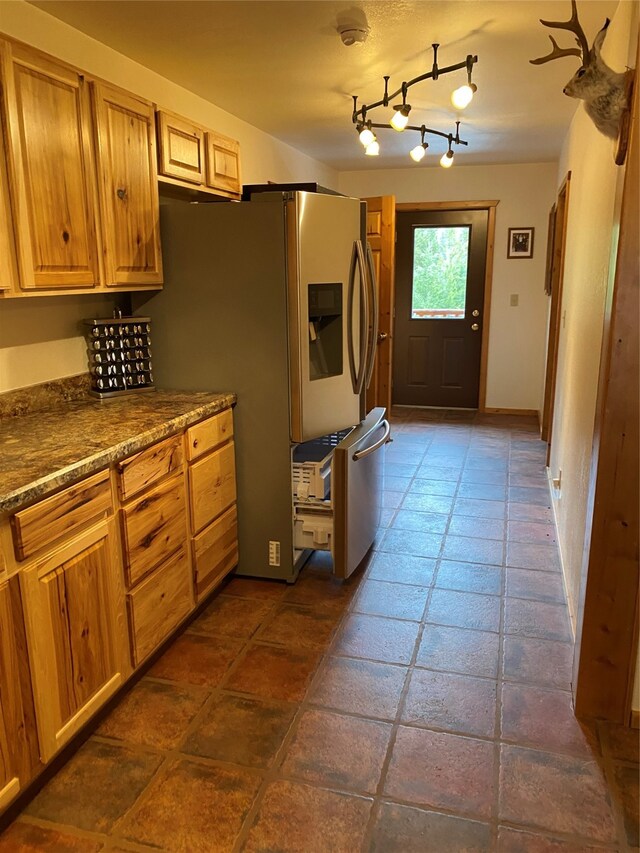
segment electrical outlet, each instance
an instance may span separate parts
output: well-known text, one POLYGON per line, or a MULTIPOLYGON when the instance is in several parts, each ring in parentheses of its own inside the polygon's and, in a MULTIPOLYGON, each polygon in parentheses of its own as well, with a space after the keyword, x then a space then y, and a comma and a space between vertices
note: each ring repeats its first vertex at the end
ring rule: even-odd
POLYGON ((510 307, 518 307, 519 303, 519 294, 515 293, 510 295, 510 307))
POLYGON ((269 540, 269 566, 279 567, 281 563, 281 556, 280 552, 281 548, 280 541, 269 540))

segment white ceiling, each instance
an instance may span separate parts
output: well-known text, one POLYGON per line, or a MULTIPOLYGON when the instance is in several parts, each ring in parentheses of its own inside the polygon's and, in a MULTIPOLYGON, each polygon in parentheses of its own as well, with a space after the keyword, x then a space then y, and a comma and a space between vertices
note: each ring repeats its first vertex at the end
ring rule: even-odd
MULTIPOLYGON (((391 75, 390 90, 432 68, 431 43, 440 42, 439 67, 462 62, 468 53, 479 56, 472 76, 479 89, 471 105, 458 117, 449 100, 450 92, 466 80, 464 70, 417 84, 410 90, 411 122, 447 132, 455 130, 455 118, 462 119, 460 134, 470 145, 458 148, 460 165, 554 161, 577 104, 561 91, 580 63, 575 56, 534 67, 527 60, 547 53, 551 43, 537 19, 566 20, 570 13, 570 0, 422 0, 418 2, 334 2, 330 0, 233 0, 31 0, 38 7, 337 170, 414 166, 406 154, 419 140, 415 134, 380 131, 381 154, 378 158, 365 157, 351 121, 352 94, 365 103, 382 98, 384 74, 391 75), (344 47, 337 31, 338 23, 364 14, 371 30, 364 46, 344 47)), ((605 18, 614 13, 618 0, 581 0, 578 14, 590 44, 605 18)), ((571 33, 554 30, 558 42, 565 47, 574 46, 571 33)), ((440 156, 447 142, 432 137, 430 148, 440 156)), ((391 113, 381 109, 370 116, 374 121, 387 121, 391 113)))

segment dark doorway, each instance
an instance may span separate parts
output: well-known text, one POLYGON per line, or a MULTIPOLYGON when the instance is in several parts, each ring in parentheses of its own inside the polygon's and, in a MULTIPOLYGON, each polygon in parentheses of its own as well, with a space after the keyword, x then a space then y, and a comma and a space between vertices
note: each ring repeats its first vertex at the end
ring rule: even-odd
POLYGON ((402 405, 466 408, 478 408, 489 211, 484 210, 402 211, 397 213, 396 278, 396 309, 393 384, 393 402, 402 405))

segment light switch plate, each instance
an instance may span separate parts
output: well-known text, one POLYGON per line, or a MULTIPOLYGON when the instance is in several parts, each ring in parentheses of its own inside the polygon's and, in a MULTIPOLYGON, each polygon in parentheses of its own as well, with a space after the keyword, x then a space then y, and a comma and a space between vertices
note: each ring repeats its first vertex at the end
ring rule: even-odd
POLYGON ((510 307, 518 307, 519 303, 519 294, 515 293, 510 295, 510 307))

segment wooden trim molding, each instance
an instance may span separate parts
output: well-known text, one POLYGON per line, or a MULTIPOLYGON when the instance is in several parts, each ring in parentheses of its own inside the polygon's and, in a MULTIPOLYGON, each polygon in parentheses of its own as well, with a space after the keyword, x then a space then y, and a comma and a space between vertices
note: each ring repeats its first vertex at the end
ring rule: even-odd
POLYGON ((486 411, 486 400, 490 322, 494 251, 495 247, 496 204, 488 207, 487 238, 487 249, 485 267, 485 279, 480 366, 478 409, 481 413, 486 411))
POLYGON ((483 201, 453 201, 431 202, 414 202, 396 203, 396 211, 421 211, 454 210, 470 210, 496 208, 500 200, 485 200, 483 201))
POLYGON ((501 408, 486 407, 481 412, 488 414, 496 414, 518 416, 522 416, 535 417, 539 419, 539 414, 538 410, 534 409, 501 408))
POLYGON ((547 464, 549 464, 557 371, 557 360, 560 331, 560 318, 564 272, 565 250, 570 194, 571 173, 569 170, 559 189, 555 209, 552 256, 550 260, 549 283, 551 290, 551 303, 549 311, 549 325, 543 406, 541 424, 541 439, 549 444, 549 450, 547 456, 547 464))

